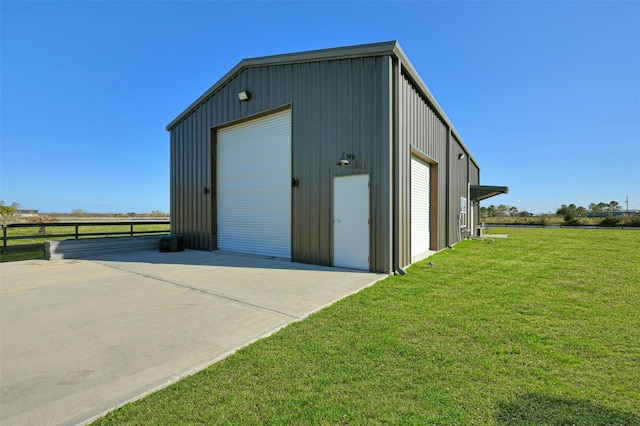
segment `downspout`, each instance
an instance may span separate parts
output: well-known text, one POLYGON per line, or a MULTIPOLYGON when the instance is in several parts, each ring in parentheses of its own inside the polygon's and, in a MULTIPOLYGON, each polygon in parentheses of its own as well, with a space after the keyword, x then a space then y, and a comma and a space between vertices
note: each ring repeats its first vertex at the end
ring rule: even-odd
POLYGON ((450 185, 451 167, 450 151, 451 137, 451 129, 447 122, 447 130, 446 157, 446 179, 445 202, 445 225, 446 229, 445 236, 445 247, 451 246, 450 235, 451 218, 450 215, 450 193, 451 189, 450 185))
POLYGON ((392 256, 393 260, 392 271, 394 274, 405 275, 406 273, 400 264, 400 210, 399 206, 400 202, 400 175, 399 165, 400 151, 400 137, 399 133, 400 113, 400 59, 391 57, 391 65, 392 69, 391 76, 391 99, 392 115, 391 120, 392 168, 392 209, 393 215, 392 226, 393 252, 392 256))

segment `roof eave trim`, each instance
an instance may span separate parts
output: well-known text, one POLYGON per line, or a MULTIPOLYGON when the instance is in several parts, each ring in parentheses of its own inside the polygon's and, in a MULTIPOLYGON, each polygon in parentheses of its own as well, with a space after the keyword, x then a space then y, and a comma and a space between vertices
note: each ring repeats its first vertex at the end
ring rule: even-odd
POLYGON ((209 89, 166 126, 166 130, 170 131, 174 127, 195 109, 223 86, 237 74, 245 69, 260 66, 300 63, 317 61, 322 60, 331 60, 370 56, 374 56, 395 54, 398 50, 402 52, 397 41, 384 42, 352 46, 308 51, 275 55, 262 57, 243 59, 233 68, 220 79, 209 89))
POLYGON ((400 59, 405 70, 423 93, 423 94, 436 109, 438 113, 446 123, 449 128, 456 138, 462 145, 462 146, 469 158, 480 171, 480 166, 478 162, 475 158, 455 127, 438 102, 411 62, 398 43, 395 44, 394 51, 396 57, 400 59))

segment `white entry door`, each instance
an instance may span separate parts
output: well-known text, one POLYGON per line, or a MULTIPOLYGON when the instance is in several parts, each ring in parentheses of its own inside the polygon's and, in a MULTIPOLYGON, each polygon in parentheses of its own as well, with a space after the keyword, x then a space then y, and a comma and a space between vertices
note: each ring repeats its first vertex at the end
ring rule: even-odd
POLYGON ((359 175, 334 177, 334 232, 334 266, 345 267, 357 269, 369 270, 370 266, 369 261, 370 244, 369 229, 369 174, 359 175))

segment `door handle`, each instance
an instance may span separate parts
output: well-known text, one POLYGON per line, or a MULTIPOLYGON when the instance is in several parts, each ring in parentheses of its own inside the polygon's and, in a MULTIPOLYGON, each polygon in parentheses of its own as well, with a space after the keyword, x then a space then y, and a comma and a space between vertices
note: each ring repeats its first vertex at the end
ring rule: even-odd
POLYGON ((341 223, 342 222, 341 219, 336 219, 335 222, 337 223, 341 223))

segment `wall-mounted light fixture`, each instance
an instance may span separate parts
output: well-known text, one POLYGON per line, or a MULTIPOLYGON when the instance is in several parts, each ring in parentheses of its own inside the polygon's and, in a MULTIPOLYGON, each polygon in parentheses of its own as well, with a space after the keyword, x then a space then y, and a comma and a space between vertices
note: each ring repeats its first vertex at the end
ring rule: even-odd
POLYGON ((459 161, 460 160, 464 158, 465 156, 465 154, 464 153, 460 153, 458 156, 459 161))
POLYGON ((343 152, 341 158, 338 160, 337 165, 341 166, 345 166, 350 164, 350 160, 352 160, 356 157, 352 154, 349 154, 345 152, 343 152))
POLYGON ((241 101, 245 101, 249 100, 251 95, 249 91, 244 90, 238 93, 238 99, 241 101))

